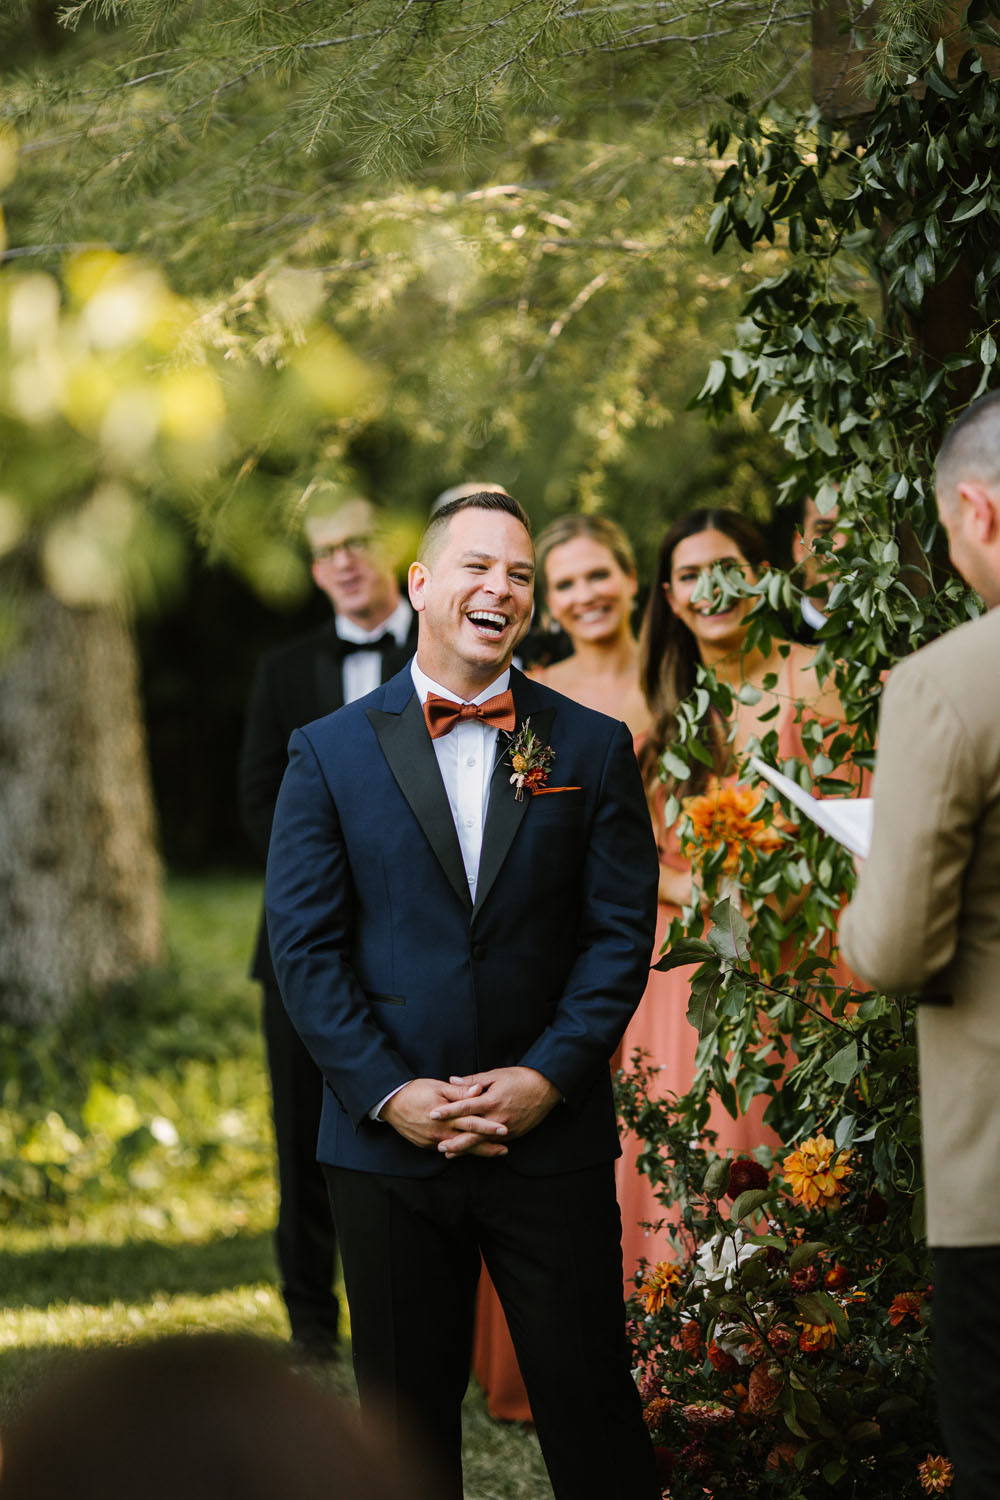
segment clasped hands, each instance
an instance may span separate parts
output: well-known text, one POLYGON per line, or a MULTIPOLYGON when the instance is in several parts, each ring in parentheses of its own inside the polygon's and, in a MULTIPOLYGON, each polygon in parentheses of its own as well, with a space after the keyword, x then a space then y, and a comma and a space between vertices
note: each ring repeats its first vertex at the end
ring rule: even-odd
POLYGON ((531 1068, 516 1066, 489 1070, 464 1077, 452 1076, 447 1082, 425 1078, 413 1079, 386 1102, 381 1117, 407 1139, 419 1147, 436 1150, 449 1159, 467 1155, 498 1158, 507 1154, 506 1140, 525 1135, 542 1121, 562 1096, 556 1087, 542 1074, 531 1068))

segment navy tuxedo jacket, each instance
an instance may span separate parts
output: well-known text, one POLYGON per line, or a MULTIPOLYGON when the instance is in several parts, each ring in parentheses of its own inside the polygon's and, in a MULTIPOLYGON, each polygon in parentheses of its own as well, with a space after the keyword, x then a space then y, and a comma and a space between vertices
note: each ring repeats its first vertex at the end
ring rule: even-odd
POLYGON ((271 836, 265 894, 271 950, 286 1009, 327 1081, 318 1151, 319 1160, 347 1168, 409 1176, 431 1175, 449 1165, 441 1154, 415 1147, 368 1113, 386 1095, 414 1077, 439 1078, 517 1064, 537 1069, 556 1085, 565 1098, 532 1133, 509 1143, 509 1166, 532 1175, 572 1170, 614 1158, 619 1152, 608 1061, 645 987, 654 938, 658 865, 645 797, 626 728, 511 670, 516 712, 555 753, 548 784, 576 789, 515 799, 507 736, 499 734, 474 906, 448 801, 408 667, 375 692, 293 733, 271 836))

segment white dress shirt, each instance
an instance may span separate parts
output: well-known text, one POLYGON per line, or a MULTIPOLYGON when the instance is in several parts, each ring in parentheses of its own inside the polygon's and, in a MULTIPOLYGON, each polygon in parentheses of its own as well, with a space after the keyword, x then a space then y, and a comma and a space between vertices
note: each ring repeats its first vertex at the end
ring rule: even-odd
MULTIPOLYGON (((484 828, 499 730, 475 719, 457 722, 449 732, 432 741, 433 746, 456 828, 472 901, 475 897, 484 828)), ((423 704, 430 692, 456 703, 469 702, 479 704, 507 690, 510 680, 509 669, 472 700, 465 700, 430 679, 420 668, 415 656, 409 667, 419 702, 423 704)), ((399 1087, 385 1096, 370 1112, 370 1117, 377 1121, 385 1104, 398 1092, 399 1087)))
MULTIPOLYGON (((373 630, 366 630, 344 616, 335 613, 335 626, 338 637, 346 641, 360 645, 376 641, 387 632, 391 633, 400 647, 405 644, 412 622, 412 611, 408 602, 401 598, 392 614, 373 630)), ((382 652, 374 649, 370 651, 361 650, 353 652, 344 658, 342 664, 342 679, 345 704, 350 703, 372 691, 381 683, 382 652)))
MULTIPOLYGON (((480 856, 498 733, 496 728, 476 718, 458 722, 448 733, 432 742, 456 828, 472 900, 475 901, 480 856)), ((452 691, 432 681, 420 668, 415 657, 410 669, 418 699, 423 705, 429 693, 457 702, 481 703, 508 689, 510 678, 509 669, 472 700, 462 700, 452 691)))

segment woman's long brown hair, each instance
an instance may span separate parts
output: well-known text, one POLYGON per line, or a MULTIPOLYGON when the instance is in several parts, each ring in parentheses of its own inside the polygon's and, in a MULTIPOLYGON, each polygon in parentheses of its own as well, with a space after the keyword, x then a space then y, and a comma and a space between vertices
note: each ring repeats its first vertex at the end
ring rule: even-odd
MULTIPOLYGON (((668 530, 660 546, 640 634, 640 681, 650 709, 651 727, 638 757, 648 797, 659 783, 659 762, 665 748, 678 734, 677 708, 694 690, 701 659, 695 636, 673 611, 664 594, 663 584, 670 581, 674 551, 681 541, 709 530, 719 531, 730 539, 756 574, 766 563, 766 542, 756 526, 744 516, 730 509, 703 507, 687 513, 668 530)), ((724 774, 728 759, 726 727, 709 708, 705 726, 715 774, 724 774)), ((679 795, 700 791, 713 770, 695 761, 688 781, 673 788, 679 795)))

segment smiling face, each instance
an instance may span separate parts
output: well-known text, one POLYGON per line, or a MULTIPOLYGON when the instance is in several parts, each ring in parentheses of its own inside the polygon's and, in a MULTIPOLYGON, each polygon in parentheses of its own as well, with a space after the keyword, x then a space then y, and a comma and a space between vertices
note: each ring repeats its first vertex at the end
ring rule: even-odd
POLYGON ((399 603, 399 593, 392 565, 380 546, 375 509, 365 500, 350 500, 334 513, 308 519, 305 528, 312 552, 312 575, 318 587, 328 596, 336 612, 364 629, 373 629, 387 619, 399 603))
POLYGON ((691 630, 703 659, 717 658, 739 648, 745 633, 745 617, 753 605, 752 599, 740 598, 723 610, 709 597, 691 598, 705 573, 715 565, 725 568, 737 568, 752 582, 757 577, 735 542, 721 531, 709 529, 682 539, 675 548, 671 560, 670 580, 662 585, 665 596, 675 615, 691 630))
POLYGON ((474 698, 509 666, 514 649, 530 624, 533 594, 534 562, 531 538, 521 523, 508 512, 470 507, 453 514, 442 537, 424 560, 413 563, 409 571, 409 598, 419 617, 417 660, 422 670, 434 681, 465 699, 474 698))
POLYGON ((607 642, 628 634, 631 610, 637 587, 637 577, 624 571, 610 550, 592 537, 579 535, 552 548, 545 560, 546 596, 548 610, 554 622, 563 628, 575 643, 607 642))

